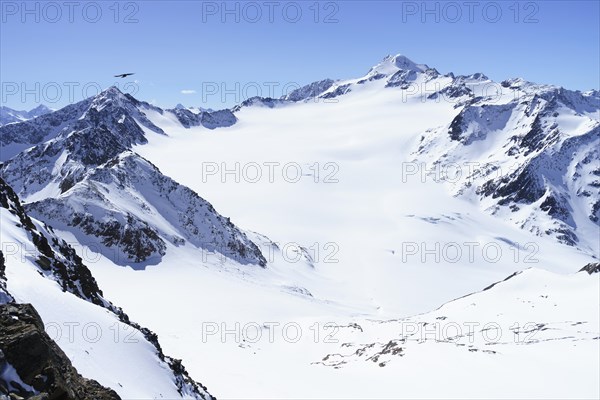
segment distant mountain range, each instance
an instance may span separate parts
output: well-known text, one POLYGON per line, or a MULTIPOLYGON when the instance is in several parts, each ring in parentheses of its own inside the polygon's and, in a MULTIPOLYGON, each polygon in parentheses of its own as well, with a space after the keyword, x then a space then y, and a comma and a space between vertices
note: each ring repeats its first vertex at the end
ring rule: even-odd
POLYGON ((40 105, 29 111, 21 111, 15 110, 5 106, 0 106, 0 126, 16 122, 20 122, 31 119, 52 112, 53 110, 43 105, 40 105))

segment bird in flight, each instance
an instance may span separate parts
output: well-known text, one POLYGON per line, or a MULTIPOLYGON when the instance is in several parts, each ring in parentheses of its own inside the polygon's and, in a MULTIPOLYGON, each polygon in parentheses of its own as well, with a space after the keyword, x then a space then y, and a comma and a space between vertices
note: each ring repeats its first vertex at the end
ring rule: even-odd
POLYGON ((121 74, 115 75, 113 76, 116 77, 124 78, 128 76, 135 74, 133 73, 125 73, 121 74))

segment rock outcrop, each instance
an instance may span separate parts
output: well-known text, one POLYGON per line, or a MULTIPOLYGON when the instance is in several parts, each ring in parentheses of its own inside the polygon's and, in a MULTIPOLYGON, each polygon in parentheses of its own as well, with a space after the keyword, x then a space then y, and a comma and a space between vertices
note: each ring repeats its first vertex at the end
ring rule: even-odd
POLYGON ((112 390, 101 386, 98 382, 82 377, 73 366, 65 354, 47 334, 44 329, 44 325, 41 318, 33 306, 29 304, 20 304, 8 303, 0 306, 0 393, 8 395, 10 399, 27 398, 31 399, 100 400, 115 400, 121 398, 112 390))

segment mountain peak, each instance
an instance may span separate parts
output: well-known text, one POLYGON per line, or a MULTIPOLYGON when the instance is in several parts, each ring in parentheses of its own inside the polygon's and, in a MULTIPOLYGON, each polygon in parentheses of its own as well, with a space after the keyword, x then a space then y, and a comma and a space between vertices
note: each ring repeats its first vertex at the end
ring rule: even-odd
POLYGON ((118 88, 117 86, 113 85, 109 87, 101 92, 100 94, 106 93, 107 94, 123 94, 118 88))
POLYGON ((395 55, 388 55, 378 64, 371 68, 368 74, 380 74, 389 75, 395 73, 400 70, 419 72, 425 72, 429 67, 424 64, 418 64, 411 60, 407 57, 401 54, 395 55))
POLYGON ((29 111, 30 114, 34 113, 35 114, 40 115, 43 113, 51 112, 53 110, 48 107, 42 104, 41 104, 34 108, 29 111))
POLYGON ((90 110, 95 108, 98 112, 110 105, 113 107, 115 106, 120 107, 129 102, 133 100, 134 102, 136 101, 132 97, 127 95, 122 92, 115 86, 111 86, 104 90, 94 97, 91 105, 90 110))
POLYGON ((385 57, 383 61, 385 62, 389 62, 401 69, 409 69, 418 68, 417 64, 411 60, 407 57, 401 54, 398 54, 393 56, 389 55, 385 57))
POLYGON ((129 94, 120 90, 118 87, 113 85, 105 89, 96 95, 95 98, 99 98, 120 99, 131 98, 133 97, 129 94))

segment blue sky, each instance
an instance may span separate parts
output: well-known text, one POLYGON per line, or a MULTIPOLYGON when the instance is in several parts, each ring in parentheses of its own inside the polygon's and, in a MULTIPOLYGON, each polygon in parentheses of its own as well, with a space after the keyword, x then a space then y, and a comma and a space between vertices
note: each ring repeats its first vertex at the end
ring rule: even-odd
POLYGON ((57 109, 116 82, 139 98, 167 108, 179 103, 191 106, 224 108, 255 94, 280 96, 284 89, 326 78, 348 78, 361 76, 386 55, 401 53, 415 61, 433 66, 443 73, 451 71, 460 74, 483 72, 495 80, 518 77, 541 83, 552 83, 579 90, 598 89, 600 85, 600 10, 598 1, 522 1, 425 2, 419 1, 260 1, 252 2, 192 1, 75 1, 71 9, 62 2, 3 1, 0 40, 0 79, 2 83, 1 103, 12 108, 28 109, 41 102, 57 109), (117 81, 112 75, 124 72, 136 72, 133 77, 117 81))

